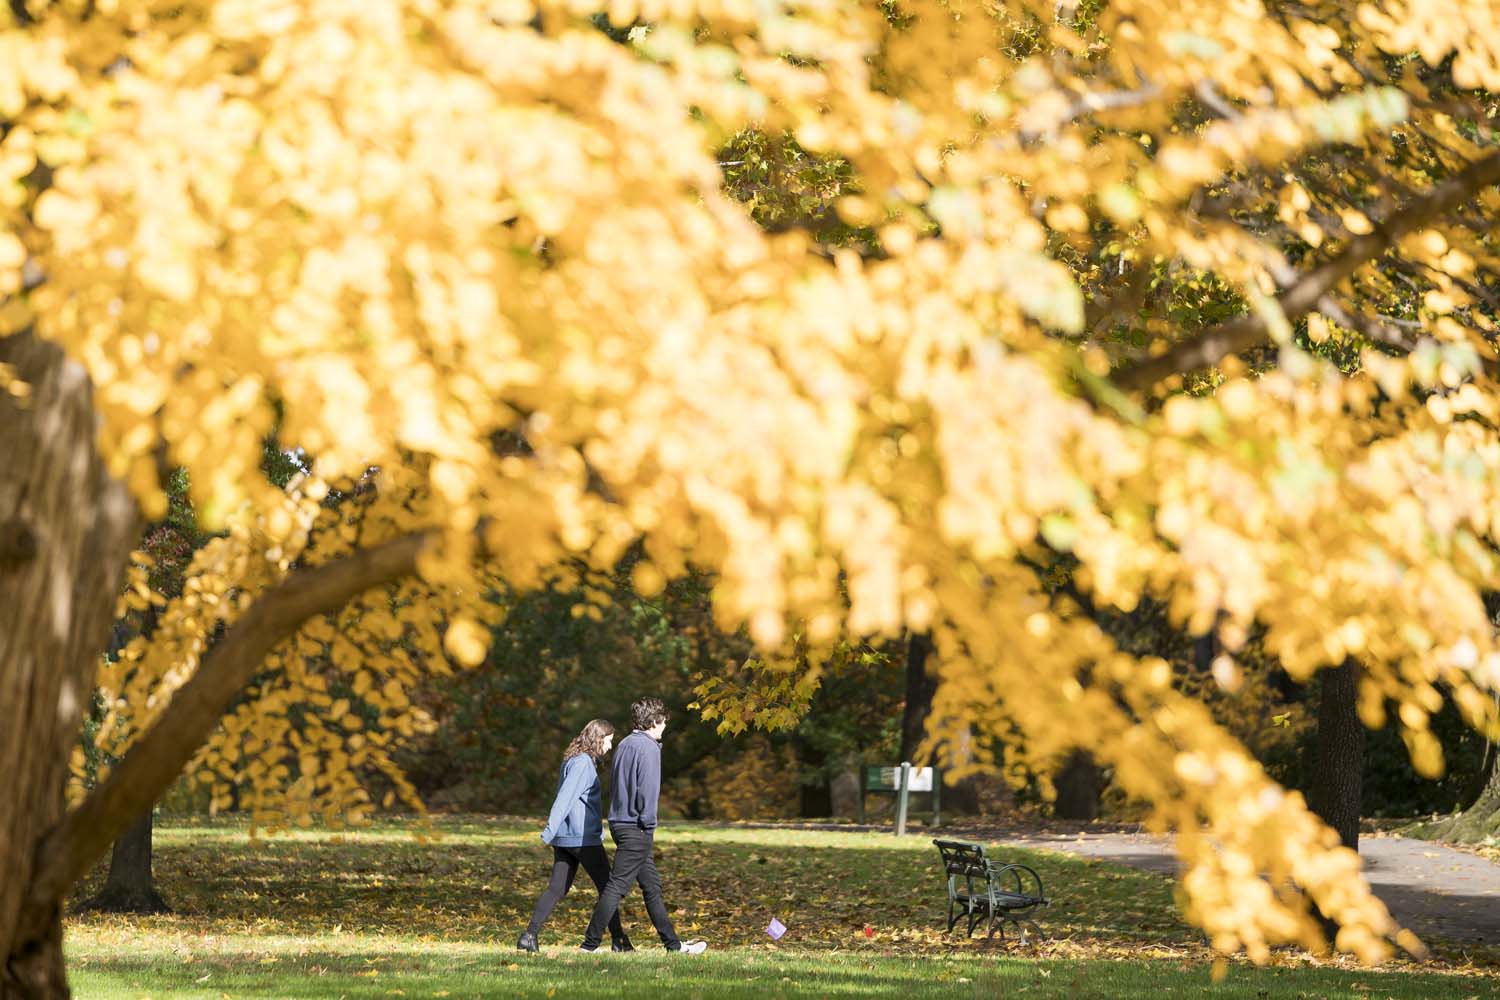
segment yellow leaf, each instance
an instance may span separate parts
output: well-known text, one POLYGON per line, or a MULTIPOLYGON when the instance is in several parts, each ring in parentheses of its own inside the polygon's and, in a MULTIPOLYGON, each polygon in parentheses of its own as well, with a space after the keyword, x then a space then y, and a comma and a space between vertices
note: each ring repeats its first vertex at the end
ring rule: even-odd
POLYGON ((479 624, 468 618, 459 618, 450 623, 444 637, 444 647, 451 656, 462 665, 471 667, 482 663, 488 651, 489 635, 479 624))

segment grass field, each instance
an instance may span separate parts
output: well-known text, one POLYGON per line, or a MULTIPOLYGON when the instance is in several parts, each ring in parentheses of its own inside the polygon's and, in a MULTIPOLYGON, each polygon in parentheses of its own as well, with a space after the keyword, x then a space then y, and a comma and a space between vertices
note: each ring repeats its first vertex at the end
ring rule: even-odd
POLYGON ((662 952, 636 896, 623 914, 638 953, 583 955, 575 950, 595 894, 585 881, 558 907, 544 933, 542 954, 526 957, 513 949, 551 860, 531 821, 444 819, 437 840, 417 841, 413 824, 387 823, 343 837, 326 832, 295 833, 253 843, 233 821, 159 827, 156 848, 158 884, 178 912, 164 917, 70 917, 66 942, 74 990, 79 997, 585 997, 663 995, 710 998, 747 996, 1056 997, 1182 996, 1471 998, 1500 996, 1500 969, 1458 960, 1374 970, 1315 963, 1306 955, 1279 952, 1270 968, 1232 962, 1222 983, 1210 980, 1212 957, 1171 907, 1171 881, 1146 873, 1047 852, 1005 851, 1041 871, 1055 902, 1041 921, 1050 938, 1038 947, 1007 946, 943 934, 945 901, 934 850, 925 838, 871 834, 673 825, 658 836, 659 860, 679 932, 711 941, 708 955, 687 958, 662 952), (790 929, 774 944, 763 930, 774 915, 790 929))

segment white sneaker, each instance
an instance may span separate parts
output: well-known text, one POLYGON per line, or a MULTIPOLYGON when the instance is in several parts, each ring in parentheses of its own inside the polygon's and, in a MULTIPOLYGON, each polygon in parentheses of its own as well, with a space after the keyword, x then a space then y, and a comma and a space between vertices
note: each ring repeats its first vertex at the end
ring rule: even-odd
POLYGON ((691 941, 683 941, 678 953, 686 955, 695 955, 703 953, 708 947, 706 941, 698 940, 691 941))

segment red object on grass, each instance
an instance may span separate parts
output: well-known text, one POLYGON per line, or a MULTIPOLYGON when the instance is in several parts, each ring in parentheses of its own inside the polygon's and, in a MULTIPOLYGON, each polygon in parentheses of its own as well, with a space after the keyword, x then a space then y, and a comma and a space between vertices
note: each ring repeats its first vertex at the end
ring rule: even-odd
POLYGON ((871 926, 867 925, 864 928, 864 935, 868 938, 873 937, 873 930, 871 926))

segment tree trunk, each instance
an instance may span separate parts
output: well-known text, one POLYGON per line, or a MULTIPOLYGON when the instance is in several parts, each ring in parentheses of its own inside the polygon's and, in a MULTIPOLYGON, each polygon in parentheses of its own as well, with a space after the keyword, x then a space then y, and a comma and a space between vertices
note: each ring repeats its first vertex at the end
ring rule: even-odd
POLYGON ((1083 751, 1074 751, 1052 779, 1057 794, 1054 804, 1054 816, 1062 819, 1092 821, 1099 818, 1104 781, 1103 771, 1091 755, 1083 751))
MULTIPOLYGON (((147 914, 171 912, 171 908, 155 889, 152 862, 154 807, 145 811, 113 845, 108 876, 98 893, 78 906, 78 911, 133 914, 147 914)), ((120 621, 114 623, 108 646, 108 655, 114 657, 136 634, 151 638, 160 619, 160 607, 153 604, 142 612, 138 630, 130 628, 120 621)))
POLYGON ((0 999, 68 997, 61 950, 61 907, 68 890, 170 785, 274 647, 312 617, 337 611, 360 593, 410 577, 436 532, 415 531, 311 568, 298 569, 262 595, 209 652, 192 678, 176 692, 165 712, 78 807, 64 814, 64 784, 70 752, 77 744, 84 709, 110 629, 130 549, 141 533, 138 513, 125 487, 110 476, 97 454, 97 423, 87 374, 58 349, 26 332, 0 338, 0 362, 10 365, 29 390, 26 398, 0 393, 0 711, 6 712, 0 736, 0 873, 0 999))
POLYGON ((1321 688, 1319 703, 1315 763, 1310 777, 1308 803, 1312 810, 1338 833, 1345 846, 1357 850, 1362 791, 1362 773, 1366 732, 1357 715, 1358 663, 1350 658, 1336 668, 1325 670, 1320 674, 1321 688))
POLYGON ((152 868, 153 809, 147 809, 113 845, 109 873, 105 883, 98 893, 79 907, 80 912, 93 911, 115 913, 146 914, 170 912, 170 907, 155 889, 152 868))
POLYGON ((799 816, 803 818, 822 818, 833 816, 830 782, 825 773, 826 753, 809 745, 805 740, 797 739, 793 744, 798 762, 802 770, 815 770, 819 776, 815 782, 809 783, 805 778, 799 782, 799 816))
POLYGON ((837 819, 862 819, 860 804, 861 787, 864 777, 863 761, 857 756, 851 756, 830 780, 830 814, 837 819))
POLYGON ((60 349, 24 331, 0 339, 0 356, 30 388, 26 398, 0 392, 0 707, 6 715, 0 733, 0 867, 0 999, 68 997, 61 948, 60 905, 51 906, 43 919, 23 928, 22 913, 35 877, 39 843, 62 817, 69 754, 76 744, 100 655, 106 644, 127 557, 139 531, 138 513, 122 485, 108 475, 96 451, 97 423, 89 380, 81 366, 66 359, 60 349))
MULTIPOLYGON (((925 735, 925 729, 938 683, 928 666, 933 647, 930 636, 924 633, 915 633, 908 637, 906 669, 906 696, 902 721, 900 759, 921 767, 934 762, 929 757, 920 755, 918 749, 925 735)), ((978 794, 977 779, 969 778, 945 788, 943 795, 943 809, 972 814, 978 812, 978 794)), ((968 748, 962 747, 960 756, 968 748)))
POLYGON ((924 633, 913 633, 908 637, 906 669, 906 695, 902 721, 900 755, 900 760, 921 763, 915 759, 925 733, 925 725, 930 714, 937 685, 936 679, 927 672, 927 660, 933 648, 930 637, 924 633))
POLYGON ((1414 835, 1431 839, 1439 839, 1459 843, 1481 843, 1493 838, 1500 838, 1500 755, 1496 755, 1492 762, 1486 784, 1474 803, 1461 812, 1434 822, 1420 824, 1411 831, 1414 835))

